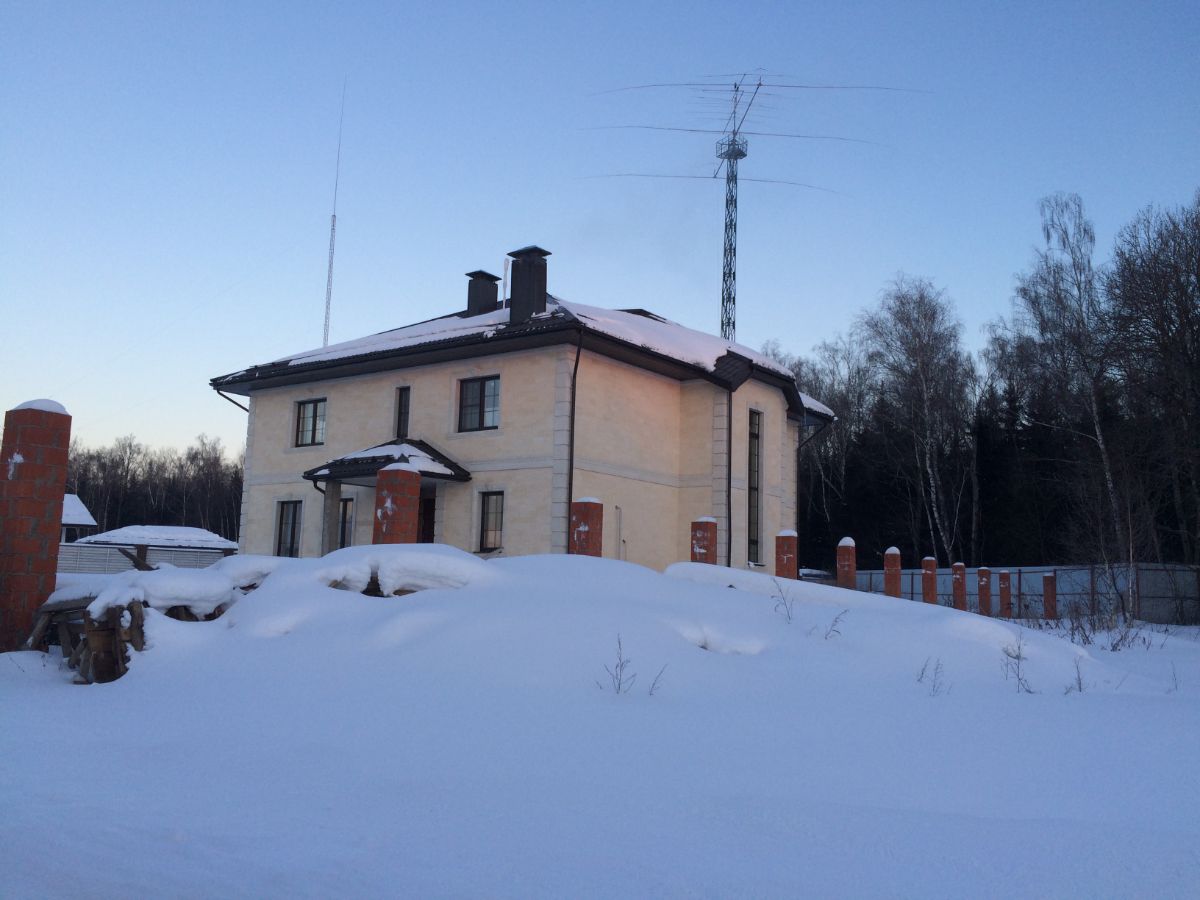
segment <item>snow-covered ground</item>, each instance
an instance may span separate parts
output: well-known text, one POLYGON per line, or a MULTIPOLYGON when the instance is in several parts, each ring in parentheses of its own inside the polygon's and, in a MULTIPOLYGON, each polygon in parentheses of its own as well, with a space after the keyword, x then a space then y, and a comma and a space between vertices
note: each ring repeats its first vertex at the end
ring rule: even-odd
MULTIPOLYGON (((482 561, 446 547, 358 549, 281 565, 218 620, 185 624, 147 610, 148 649, 132 656, 129 674, 111 685, 76 687, 56 656, 19 652, 0 657, 0 897, 190 897, 1093 896, 1195 897, 1200 876, 1200 629, 1144 630, 1113 652, 1109 635, 1084 648, 1061 636, 937 607, 687 563, 660 574, 620 562, 563 556, 482 561), (355 593, 374 570, 385 588, 425 587, 407 596, 374 598, 355 593)), ((136 597, 136 582, 112 586, 136 597)))

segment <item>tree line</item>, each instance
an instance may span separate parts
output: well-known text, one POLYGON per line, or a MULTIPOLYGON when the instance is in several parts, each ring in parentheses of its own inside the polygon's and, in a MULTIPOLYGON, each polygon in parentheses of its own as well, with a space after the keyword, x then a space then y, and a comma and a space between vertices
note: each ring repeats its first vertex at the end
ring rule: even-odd
POLYGON ((238 538, 244 458, 228 459, 220 439, 201 435, 183 453, 173 448, 149 448, 131 436, 119 437, 111 446, 92 449, 73 439, 69 447, 67 491, 78 495, 96 520, 100 531, 141 524, 193 526, 210 530, 232 541, 238 538))
POLYGON ((1190 204, 1174 209, 1145 208, 1120 230, 1109 257, 1097 260, 1094 230, 1077 195, 1047 197, 1041 202, 1042 242, 1025 271, 1018 275, 1010 314, 992 323, 982 352, 967 352, 951 298, 931 280, 901 275, 885 290, 877 307, 859 317, 849 334, 818 345, 811 357, 790 357, 774 343, 765 348, 792 367, 802 387, 834 408, 839 421, 801 450, 801 544, 805 561, 829 567, 838 538, 855 536, 861 566, 880 567, 884 549, 896 544, 909 566, 925 556, 977 565, 1143 562, 1200 563, 1200 191, 1190 204))

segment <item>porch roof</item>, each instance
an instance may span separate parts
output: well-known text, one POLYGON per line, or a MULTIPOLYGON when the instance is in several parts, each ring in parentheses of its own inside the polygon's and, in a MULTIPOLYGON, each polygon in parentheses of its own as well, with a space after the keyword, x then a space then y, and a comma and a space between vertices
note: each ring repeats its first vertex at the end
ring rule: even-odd
POLYGON ((381 468, 396 462, 406 462, 416 467, 423 477, 464 482, 471 480, 470 472, 452 459, 423 440, 410 437, 387 442, 341 456, 303 473, 304 478, 313 481, 347 481, 352 479, 373 478, 381 468))

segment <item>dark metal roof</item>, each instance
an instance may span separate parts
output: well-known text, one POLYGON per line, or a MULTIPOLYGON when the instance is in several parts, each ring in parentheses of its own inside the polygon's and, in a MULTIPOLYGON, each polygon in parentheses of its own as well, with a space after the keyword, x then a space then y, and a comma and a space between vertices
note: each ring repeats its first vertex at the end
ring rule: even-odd
POLYGON ((383 449, 406 445, 450 470, 451 474, 421 469, 421 475, 430 478, 464 482, 472 479, 469 471, 427 442, 416 438, 398 438, 352 454, 332 460, 303 473, 304 478, 313 481, 341 481, 353 478, 373 477, 382 467, 398 462, 411 462, 420 469, 420 458, 412 459, 417 455, 383 449), (380 450, 380 453, 367 455, 370 450, 380 450))

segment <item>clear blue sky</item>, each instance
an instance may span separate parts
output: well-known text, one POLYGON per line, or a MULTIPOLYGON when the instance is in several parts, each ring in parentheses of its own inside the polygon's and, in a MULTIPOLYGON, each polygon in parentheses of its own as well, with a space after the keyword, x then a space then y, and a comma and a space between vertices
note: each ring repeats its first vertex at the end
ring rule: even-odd
POLYGON ((899 271, 932 277, 955 300, 969 343, 978 347, 983 324, 1008 311, 1014 278, 1039 240, 1037 201, 1054 190, 1080 192, 1095 223, 1102 256, 1118 228, 1146 204, 1184 204, 1200 185, 1200 4, 1195 3, 574 3, 436 4, 0 3, 0 293, 5 325, 0 407, 47 395, 73 412, 76 435, 93 446, 128 433, 149 444, 183 446, 201 431, 241 448, 246 417, 207 388, 209 377, 320 344, 339 99, 347 81, 332 332, 335 342, 462 308, 469 269, 500 270, 505 252, 532 242, 550 249, 550 290, 581 303, 647 307, 693 327, 718 331, 723 191, 719 182, 587 178, 620 171, 711 173, 714 163, 711 136, 589 129, 623 122, 704 127, 720 123, 688 93, 607 89, 761 68, 806 82, 895 85, 931 93, 803 93, 770 100, 750 122, 759 129, 853 136, 882 146, 753 139, 742 175, 809 182, 841 192, 837 195, 771 185, 742 184, 739 229, 738 338, 753 347, 772 337, 797 353, 846 329, 899 271))

